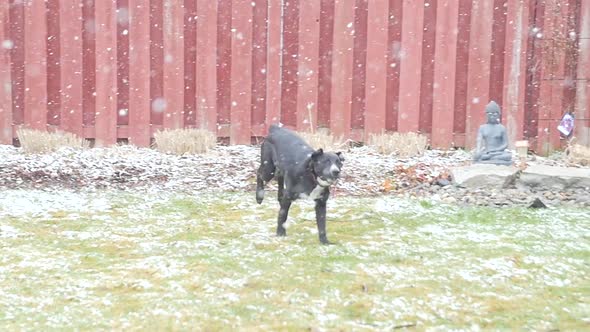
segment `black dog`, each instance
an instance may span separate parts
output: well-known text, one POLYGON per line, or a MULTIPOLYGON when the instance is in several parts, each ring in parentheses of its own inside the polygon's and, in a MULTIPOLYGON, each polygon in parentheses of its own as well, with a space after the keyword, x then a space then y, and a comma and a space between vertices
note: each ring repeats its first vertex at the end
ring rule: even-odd
POLYGON ((322 244, 329 244, 326 233, 326 203, 329 197, 329 188, 339 177, 344 159, 340 152, 334 153, 325 152, 321 149, 315 150, 310 146, 298 135, 288 129, 273 125, 269 128, 269 134, 264 141, 261 148, 261 163, 257 173, 257 184, 256 199, 259 204, 264 200, 264 186, 276 176, 278 183, 278 200, 280 204, 277 227, 277 236, 286 236, 286 230, 284 226, 291 203, 296 199, 308 197, 315 201, 316 221, 319 234, 319 239, 322 244))

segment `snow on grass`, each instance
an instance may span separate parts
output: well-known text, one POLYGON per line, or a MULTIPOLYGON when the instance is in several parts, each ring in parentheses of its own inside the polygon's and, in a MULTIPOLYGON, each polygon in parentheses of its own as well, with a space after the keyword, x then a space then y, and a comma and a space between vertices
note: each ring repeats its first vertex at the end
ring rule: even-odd
POLYGON ((328 203, 328 235, 336 246, 319 246, 312 204, 304 201, 293 203, 287 238, 274 237, 278 204, 273 198, 257 206, 253 195, 200 193, 95 191, 35 191, 7 190, 0 199, 0 326, 1 330, 92 329, 184 330, 194 328, 214 330, 256 329, 303 329, 388 330, 405 326, 422 329, 585 329, 590 321, 590 295, 587 284, 590 271, 590 211, 582 209, 549 209, 545 210, 464 208, 425 201, 399 199, 392 197, 366 198, 337 197, 328 203))

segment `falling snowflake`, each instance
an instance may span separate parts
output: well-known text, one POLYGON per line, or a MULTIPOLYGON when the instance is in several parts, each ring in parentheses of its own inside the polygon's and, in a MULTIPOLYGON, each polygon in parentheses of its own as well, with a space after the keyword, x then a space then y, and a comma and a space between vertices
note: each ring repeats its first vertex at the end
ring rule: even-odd
POLYGON ((162 112, 164 112, 167 106, 167 103, 165 99, 161 97, 157 97, 159 98, 155 98, 152 102, 152 110, 159 113, 162 112))
POLYGON ((8 39, 7 39, 3 41, 2 42, 2 48, 9 50, 13 48, 14 46, 14 42, 12 40, 8 39))

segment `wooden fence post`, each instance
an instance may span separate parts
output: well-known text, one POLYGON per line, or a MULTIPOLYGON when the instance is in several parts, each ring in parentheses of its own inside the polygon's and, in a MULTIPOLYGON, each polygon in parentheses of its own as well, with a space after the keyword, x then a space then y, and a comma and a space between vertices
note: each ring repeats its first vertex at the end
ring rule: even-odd
POLYGON ((252 26, 253 12, 252 1, 248 0, 232 0, 231 37, 231 90, 230 94, 231 106, 231 113, 230 144, 250 144, 251 140, 251 94, 252 72, 252 26))
POLYGON ((267 80, 266 71, 268 51, 268 32, 267 28, 268 10, 268 0, 253 0, 252 38, 252 82, 251 105, 251 131, 253 137, 257 137, 266 136, 266 80, 267 80))
POLYGON ((490 77, 491 63, 493 19, 494 6, 493 1, 481 1, 476 0, 472 1, 470 42, 467 87, 466 116, 466 126, 465 141, 467 149, 475 146, 476 140, 476 136, 479 126, 485 123, 485 107, 490 100, 490 77))
POLYGON ((386 117, 387 77, 389 65, 388 60, 389 1, 369 0, 368 5, 368 17, 367 36, 366 76, 365 91, 365 126, 364 141, 368 140, 370 134, 376 134, 385 131, 386 117))
POLYGON ((542 154, 547 154, 559 146, 559 133, 557 130, 559 119, 562 115, 563 81, 565 70, 565 52, 564 47, 560 41, 566 36, 565 27, 562 16, 565 9, 564 3, 556 0, 544 1, 544 16, 543 29, 536 32, 538 38, 542 38, 542 43, 539 69, 541 70, 540 92, 538 100, 539 110, 537 141, 537 151, 542 154))
POLYGON ((332 60, 330 124, 331 133, 337 137, 342 136, 347 137, 351 130, 351 113, 352 91, 353 69, 354 25, 354 18, 355 0, 340 0, 335 2, 334 15, 333 43, 332 60))
POLYGON ((529 25, 529 0, 508 0, 507 7, 507 23, 505 52, 504 69, 504 77, 503 108, 502 113, 505 125, 507 129, 510 147, 513 148, 516 141, 523 139, 524 129, 524 123, 526 84, 527 70, 526 66, 528 37, 530 32, 529 25))
MULTIPOLYGON (((61 83, 60 96, 61 103, 60 116, 60 129, 76 134, 80 137, 84 137, 83 122, 82 93, 83 93, 82 58, 83 47, 82 46, 82 30, 83 24, 82 15, 82 11, 79 0, 62 0, 59 5, 60 31, 60 78, 61 83)), ((101 71, 113 70, 116 71, 116 66, 111 67, 102 63, 101 71)), ((102 31, 97 30, 97 39, 102 36, 102 31)), ((97 52, 102 49, 97 47, 97 52)))
POLYGON ((447 149, 453 146, 453 132, 455 107, 455 85, 456 67, 457 41, 459 2, 455 0, 444 0, 437 3, 437 10, 436 41, 434 62, 433 97, 433 120, 431 140, 434 147, 447 149))
POLYGON ((163 47, 164 51, 163 62, 163 103, 157 107, 162 107, 164 112, 163 125, 163 129, 178 129, 183 127, 184 91, 184 6, 183 2, 175 0, 164 0, 163 7, 163 47))
POLYGON ((401 59, 399 97, 398 120, 398 131, 403 132, 419 132, 420 98, 422 67, 423 27, 424 19, 424 0, 403 0, 403 8, 404 18, 402 22, 402 35, 400 55, 401 59))
POLYGON ((47 129, 47 37, 46 14, 46 6, 45 1, 29 1, 24 1, 25 28, 24 26, 25 44, 25 98, 24 123, 26 127, 43 131, 47 129))
POLYGON ((317 125, 318 83, 319 54, 320 12, 320 1, 315 1, 301 0, 299 6, 299 26, 298 53, 297 57, 298 61, 298 70, 297 107, 296 105, 297 119, 296 124, 297 130, 304 131, 314 130, 317 125))
POLYGON ((117 62, 117 5, 116 0, 106 0, 96 2, 95 6, 96 38, 96 107, 95 130, 95 146, 106 146, 115 144, 117 140, 117 100, 118 96, 117 81, 117 73, 118 69, 117 62))
POLYGON ((590 1, 582 1, 580 13, 580 30, 578 38, 578 61, 577 76, 578 80, 576 88, 576 99, 575 114, 576 118, 581 119, 576 122, 574 135, 578 138, 578 143, 590 146, 590 56, 590 1))
POLYGON ((14 47, 14 43, 9 37, 9 1, 4 1, 0 3, 0 144, 12 144, 13 135, 12 124, 12 88, 11 71, 10 50, 14 47))
POLYGON ((150 13, 149 3, 141 0, 129 0, 129 17, 130 21, 129 38, 129 82, 130 86, 129 97, 129 142, 140 147, 148 147, 150 143, 151 130, 150 125, 151 106, 150 101, 150 13))
POLYGON ((266 100, 265 135, 269 125, 279 123, 280 119, 281 91, 281 87, 280 83, 281 79, 281 20, 282 22, 281 14, 282 10, 281 6, 282 0, 268 0, 268 14, 267 25, 268 37, 267 60, 265 69, 266 75, 266 100))
POLYGON ((217 52, 217 1, 201 0, 197 0, 197 44, 196 65, 196 106, 198 118, 198 122, 201 128, 209 130, 215 134, 217 131, 217 72, 216 66, 217 52))

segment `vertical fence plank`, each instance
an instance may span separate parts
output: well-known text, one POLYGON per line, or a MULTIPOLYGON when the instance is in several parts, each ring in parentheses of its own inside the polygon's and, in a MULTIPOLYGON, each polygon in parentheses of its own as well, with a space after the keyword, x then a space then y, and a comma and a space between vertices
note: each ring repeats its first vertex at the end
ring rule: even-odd
POLYGON ((457 40, 459 5, 458 1, 452 0, 444 0, 438 2, 437 10, 436 41, 434 63, 435 63, 433 85, 433 122, 431 139, 433 147, 444 148, 450 148, 453 144, 453 133, 455 97, 455 84, 448 82, 455 82, 456 68, 457 40))
POLYGON ((96 101, 96 56, 95 58, 96 44, 95 2, 91 1, 82 1, 83 23, 83 40, 82 42, 83 52, 83 122, 84 128, 92 127, 95 123, 96 101))
POLYGON ((228 131, 219 131, 230 125, 231 101, 231 62, 232 36, 231 32, 232 26, 232 0, 218 0, 217 26, 217 95, 216 104, 218 116, 217 118, 218 130, 218 136, 229 137, 228 131))
POLYGON ((118 89, 117 78, 117 12, 116 14, 117 4, 116 0, 104 0, 96 3, 95 9, 96 31, 96 109, 95 132, 95 146, 106 146, 115 144, 117 140, 117 93, 118 89))
POLYGON ((9 26, 10 22, 9 17, 9 5, 8 1, 0 2, 0 144, 12 144, 13 133, 12 130, 12 88, 11 72, 10 51, 14 46, 14 42, 9 38, 9 26))
POLYGON ((353 74, 352 85, 351 108, 351 131, 349 138, 356 141, 363 141, 364 132, 366 107, 366 80, 367 50, 368 42, 367 38, 368 22, 368 0, 356 0, 354 14, 353 59, 353 74))
POLYGON ((299 16, 298 64, 297 113, 297 130, 304 131, 314 130, 317 123, 318 81, 319 55, 320 11, 321 3, 318 1, 304 1, 300 1, 299 16))
POLYGON ((419 132, 426 134, 430 134, 432 130, 433 95, 434 63, 436 39, 436 26, 438 1, 425 1, 424 6, 423 32, 422 41, 421 69, 420 90, 419 94, 420 98, 419 117, 419 132))
POLYGON ((454 114, 454 123, 453 128, 454 136, 454 140, 457 146, 465 146, 466 119, 467 103, 467 94, 468 70, 469 48, 470 50, 469 40, 471 25, 470 17, 472 2, 471 0, 459 0, 459 12, 457 41, 458 43, 455 63, 456 63, 455 97, 454 114))
MULTIPOLYGON (((116 0, 117 4, 117 10, 116 14, 117 20, 117 53, 116 55, 117 61, 117 124, 122 126, 129 124, 129 38, 129 22, 128 0, 116 0)), ((128 134, 118 133, 116 138, 128 139, 128 134)))
MULTIPOLYGON (((83 136, 83 127, 82 88, 83 84, 82 67, 82 12, 79 0, 62 0, 60 3, 60 38, 61 96, 60 127, 62 130, 74 133, 79 136, 83 136)), ((115 70, 115 67, 111 67, 103 65, 101 70, 115 70)), ((96 33, 98 39, 102 31, 96 33)), ((97 47, 97 51, 102 50, 97 47)))
POLYGON ((164 0, 163 7, 163 86, 163 103, 164 108, 163 127, 166 129, 177 129, 183 127, 184 89, 184 7, 183 1, 171 0, 164 0))
POLYGON ((332 0, 321 0, 320 31, 318 81, 319 86, 318 91, 318 110, 317 127, 329 128, 330 122, 332 83, 332 52, 334 33, 334 16, 335 2, 332 0))
POLYGON ((541 32, 543 40, 542 47, 541 70, 542 74, 540 87, 541 93, 538 101, 540 110, 539 125, 539 144, 540 152, 544 154, 550 153, 553 149, 551 145, 551 139, 554 119, 552 119, 553 113, 554 99, 558 96, 554 94, 554 85, 556 82, 556 59, 558 50, 556 50, 554 39, 556 36, 555 32, 559 23, 559 18, 554 14, 558 4, 553 0, 545 1, 544 28, 541 32))
POLYGON ((419 128, 421 78, 422 74, 422 51, 424 12, 424 0, 403 0, 403 8, 404 18, 402 22, 401 56, 398 120, 398 131, 403 132, 417 132, 419 128), (411 17, 408 13, 412 13, 411 17))
POLYGON ((365 116, 365 141, 372 134, 380 133, 385 130, 386 114, 387 74, 389 66, 388 63, 388 40, 389 18, 389 5, 388 1, 369 0, 368 5, 368 16, 367 39, 372 42, 367 43, 366 74, 365 95, 366 99, 365 116))
POLYGON ((266 74, 266 124, 265 133, 269 125, 280 122, 281 88, 280 84, 281 78, 281 14, 282 10, 281 6, 282 0, 268 0, 268 10, 267 29, 268 33, 267 62, 265 70, 266 74))
POLYGON ((386 131, 396 131, 398 127, 400 81, 401 47, 403 12, 403 5, 402 1, 394 0, 389 0, 389 9, 388 44, 387 55, 388 59, 387 74, 386 112, 385 127, 386 131))
POLYGON ((549 143, 549 129, 548 127, 550 120, 551 82, 551 75, 549 68, 546 64, 547 60, 551 55, 551 41, 547 37, 551 35, 546 32, 546 27, 549 32, 551 29, 553 17, 547 9, 546 3, 544 0, 541 4, 542 8, 542 19, 532 32, 535 34, 537 49, 535 53, 537 62, 535 72, 538 78, 538 96, 535 101, 537 105, 538 111, 536 143, 535 149, 537 153, 546 153, 550 150, 549 143))
POLYGON ((130 19, 129 42, 129 81, 130 85, 129 98, 129 142, 137 146, 146 147, 150 145, 150 116, 151 112, 150 97, 150 72, 149 68, 150 62, 149 42, 150 34, 150 9, 147 2, 139 0, 129 0, 129 15, 130 19))
POLYGON ((61 81, 61 57, 60 53, 62 48, 60 45, 62 41, 62 36, 61 32, 62 28, 60 11, 63 6, 68 4, 66 3, 60 4, 59 0, 46 0, 47 38, 47 93, 47 103, 46 107, 47 115, 47 126, 48 130, 52 130, 60 126, 62 90, 61 81))
MULTIPOLYGON (((196 94, 197 80, 196 76, 197 72, 196 64, 198 52, 197 51, 197 26, 198 16, 197 9, 198 3, 193 0, 184 0, 184 28, 183 32, 184 66, 184 102, 182 112, 183 116, 182 121, 184 127, 194 127, 198 126, 197 122, 196 105, 197 100, 195 98, 196 94)), ((217 36, 211 36, 213 39, 217 36)), ((227 2, 231 0, 224 0, 227 2)))
POLYGON ((230 144, 250 144, 251 140, 251 95, 252 73, 252 29, 253 9, 251 1, 247 0, 232 0, 231 63, 231 117, 230 140, 230 144))
POLYGON ((474 0, 472 3, 470 41, 467 86, 466 129, 466 135, 465 139, 466 147, 471 148, 475 146, 476 140, 476 136, 479 126, 485 122, 485 107, 489 101, 491 59, 490 55, 492 51, 491 47, 492 43, 491 39, 492 35, 493 21, 493 1, 480 1, 474 0))
POLYGON ((266 82, 267 43, 267 29, 268 9, 267 0, 256 0, 252 2, 253 7, 253 30, 252 34, 253 38, 252 57, 252 78, 251 115, 252 135, 256 137, 265 136, 265 128, 266 82))
POLYGON ((504 73, 505 49, 506 41, 508 8, 507 0, 494 0, 494 5, 492 44, 492 48, 490 68, 490 99, 497 101, 499 105, 503 108, 504 73))
POLYGON ((150 57, 150 104, 151 106, 150 119, 151 128, 162 127, 166 110, 168 105, 164 97, 164 32, 164 0, 149 0, 150 14, 150 43, 149 49, 150 57))
POLYGON ((551 120, 548 125, 550 138, 550 145, 552 150, 561 148, 560 133, 557 129, 559 122, 565 111, 565 106, 567 103, 563 100, 565 90, 566 54, 566 41, 569 39, 567 25, 568 2, 554 0, 554 12, 549 14, 555 15, 555 22, 552 34, 554 45, 553 47, 554 53, 552 61, 554 61, 552 80, 551 83, 552 88, 551 95, 551 120))
POLYGON ((561 111, 561 96, 559 89, 562 82, 559 75, 562 62, 562 51, 555 41, 560 38, 561 21, 560 14, 561 3, 555 0, 544 1, 544 16, 543 29, 537 32, 537 37, 542 38, 540 62, 539 68, 541 72, 540 91, 538 100, 539 110, 539 117, 537 141, 537 148, 538 152, 545 154, 549 153, 553 148, 554 141, 558 141, 559 137, 556 129, 559 115, 561 111), (559 109, 554 110, 555 106, 559 109))
POLYGON ((580 29, 578 43, 578 62, 577 75, 578 81, 576 87, 576 99, 575 114, 578 119, 575 128, 575 135, 578 139, 579 143, 587 146, 590 145, 590 56, 590 1, 583 1, 580 12, 580 29))
POLYGON ((27 127, 39 130, 46 130, 47 118, 46 108, 47 104, 47 42, 46 9, 44 1, 25 1, 24 13, 25 17, 25 98, 24 123, 27 127))
POLYGON ((540 71, 538 70, 537 66, 540 55, 540 46, 542 41, 535 36, 535 31, 542 27, 543 10, 541 5, 537 4, 535 6, 531 6, 529 10, 530 23, 527 47, 527 63, 526 61, 527 72, 525 102, 524 127, 523 136, 529 141, 529 145, 533 150, 537 145, 537 139, 539 112, 538 102, 539 94, 540 71))
POLYGON ((197 36, 196 43, 197 47, 196 62, 196 99, 197 117, 200 128, 211 130, 214 134, 217 130, 217 109, 216 105, 217 91, 217 71, 216 67, 217 55, 217 1, 197 0, 197 36))
POLYGON ((297 101, 298 79, 297 75, 298 67, 298 49, 299 15, 299 0, 283 0, 283 7, 282 36, 283 40, 282 44, 281 81, 281 123, 289 127, 296 128, 297 124, 297 101))
POLYGON ((581 2, 577 0, 568 0, 565 15, 567 16, 565 24, 566 26, 566 38, 564 42, 565 54, 564 88, 563 95, 563 112, 575 110, 576 79, 578 48, 578 27, 580 23, 580 19, 579 15, 581 8, 581 2))
POLYGON ((333 37, 331 89, 330 127, 331 133, 335 136, 348 136, 351 128, 351 111, 352 91, 353 69, 354 23, 354 18, 355 0, 340 0, 335 2, 334 15, 334 28, 333 37))
POLYGON ((508 0, 507 13, 507 23, 504 68, 504 81, 505 83, 503 97, 503 114, 504 122, 508 132, 509 146, 514 147, 514 141, 523 139, 524 123, 526 84, 526 64, 527 46, 529 30, 529 0, 508 0))
MULTIPOLYGON (((9 38, 11 42, 10 57, 12 86, 11 90, 12 102, 12 117, 13 127, 24 123, 25 93, 25 72, 24 65, 25 61, 24 44, 24 29, 25 25, 24 10, 24 3, 20 2, 9 6, 9 38)), ((13 138, 16 138, 16 131, 13 129, 13 138)))

